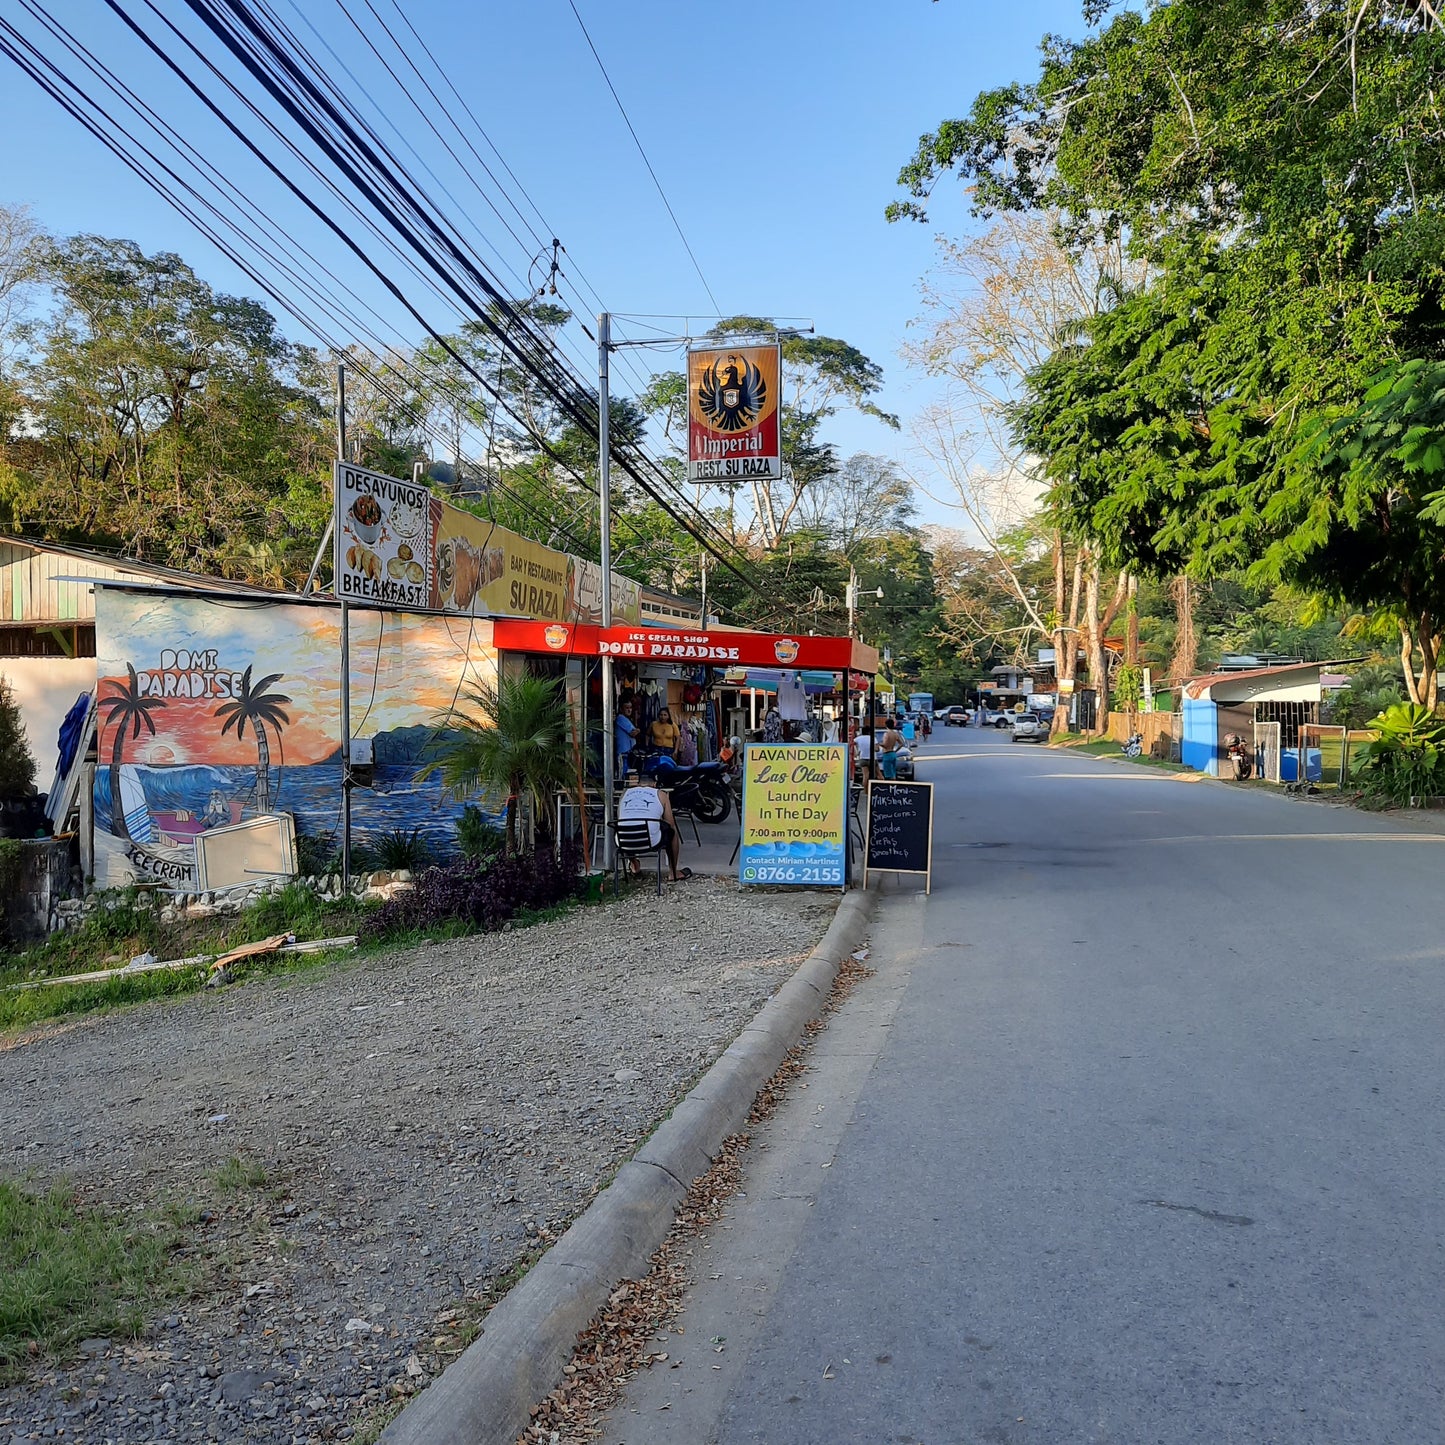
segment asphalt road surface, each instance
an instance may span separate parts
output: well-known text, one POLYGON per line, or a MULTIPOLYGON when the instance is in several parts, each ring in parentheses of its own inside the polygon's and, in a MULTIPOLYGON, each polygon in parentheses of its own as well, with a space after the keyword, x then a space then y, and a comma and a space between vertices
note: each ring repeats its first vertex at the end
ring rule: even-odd
POLYGON ((885 879, 868 962, 876 968, 816 1043, 807 1082, 759 1134, 744 1195, 697 1253, 699 1281, 664 1361, 640 1376, 608 1423, 609 1445, 884 1445, 1139 1445, 1437 1445, 1445 1436, 1445 928, 1440 907, 1445 837, 1404 830, 1389 820, 1017 743, 998 734, 941 729, 923 751, 918 777, 936 783, 935 888, 924 900, 914 879, 885 879))

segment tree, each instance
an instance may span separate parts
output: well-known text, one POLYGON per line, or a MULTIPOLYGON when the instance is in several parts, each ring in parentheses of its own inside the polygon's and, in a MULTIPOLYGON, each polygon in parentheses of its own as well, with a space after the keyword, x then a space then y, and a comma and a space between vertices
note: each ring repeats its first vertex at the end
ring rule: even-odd
POLYGON ((804 496, 796 513, 799 528, 823 536, 844 556, 851 557, 871 540, 909 529, 916 512, 911 484, 890 460, 860 452, 847 459, 836 471, 819 479, 804 496))
POLYGON ((269 728, 279 741, 283 729, 291 721, 283 705, 293 701, 289 696, 266 691, 271 685, 281 680, 283 674, 269 675, 252 685, 252 667, 248 665, 241 677, 239 693, 216 709, 214 717, 224 719, 221 731, 222 737, 234 726, 238 740, 244 738, 246 727, 250 723, 257 746, 257 811, 263 814, 271 811, 269 728))
POLYGON ((1395 606, 1405 627, 1402 644, 1421 655, 1420 681, 1433 674, 1437 605, 1419 605, 1432 588, 1428 552, 1408 510, 1383 527, 1379 493, 1343 486, 1297 445, 1300 435, 1354 404, 1382 365, 1398 358, 1442 353, 1440 207, 1445 181, 1435 98, 1445 77, 1445 32, 1435 7, 1406 0, 1173 0, 1142 13, 1123 11, 1082 42, 1045 41, 1038 79, 981 95, 968 116, 929 135, 899 177, 911 194, 892 213, 917 216, 937 179, 956 166, 980 213, 1056 214, 1071 249, 1120 237, 1152 268, 1147 285, 1086 323, 1067 354, 1056 353, 1032 373, 1021 433, 1047 462, 1056 504, 1101 541, 1111 560, 1162 574, 1187 566, 1199 578, 1251 567, 1257 581, 1313 586, 1355 607, 1395 606))
POLYGON ((569 793, 574 787, 574 762, 568 735, 567 704, 555 680, 522 675, 502 677, 495 688, 484 686, 466 690, 472 713, 451 713, 440 724, 453 731, 444 743, 439 759, 424 770, 421 776, 439 775, 450 797, 466 799, 490 789, 506 793, 507 854, 520 851, 516 806, 522 796, 530 797, 538 832, 550 837, 551 802, 558 793, 569 793))
POLYGON ((257 302, 217 294, 174 254, 148 256, 132 243, 84 235, 38 249, 38 272, 55 302, 49 317, 22 330, 27 352, 15 375, 32 423, 21 436, 10 428, 5 436, 12 524, 48 536, 119 546, 134 555, 177 566, 245 571, 234 539, 291 536, 284 502, 295 481, 307 476, 318 489, 332 450, 313 356, 281 339, 271 315, 257 302))
POLYGON ((22 716, 9 680, 0 675, 0 798, 15 798, 34 793, 36 764, 30 749, 22 716))
POLYGON ((133 665, 128 662, 126 682, 107 679, 112 694, 100 699, 98 707, 106 713, 106 723, 115 729, 109 772, 112 817, 111 831, 117 838, 130 839, 130 834, 126 820, 121 778, 122 759, 127 728, 134 740, 138 740, 143 726, 154 736, 156 729, 152 713, 167 706, 164 700, 142 694, 138 677, 133 665))

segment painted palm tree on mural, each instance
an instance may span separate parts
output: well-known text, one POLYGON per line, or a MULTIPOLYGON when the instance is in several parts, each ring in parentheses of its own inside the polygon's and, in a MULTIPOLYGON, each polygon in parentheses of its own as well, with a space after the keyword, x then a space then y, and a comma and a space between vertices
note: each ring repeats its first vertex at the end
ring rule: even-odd
POLYGON ((117 837, 129 840, 130 834, 126 822, 121 783, 121 772, 123 748, 128 728, 134 739, 139 739, 143 725, 154 736, 156 729, 151 713, 166 706, 162 699, 142 695, 135 667, 127 661, 128 678, 124 683, 111 678, 106 680, 113 693, 100 699, 99 707, 106 711, 106 724, 115 727, 109 775, 111 799, 111 831, 117 837))
POLYGON ((271 807, 269 727, 279 741, 282 728, 289 725, 290 719, 282 705, 293 701, 288 695, 266 692, 269 687, 280 680, 283 674, 272 674, 252 685, 252 667, 248 666, 241 676, 239 693, 216 709, 214 716, 225 719, 221 730, 223 737, 234 725, 238 739, 244 738, 246 727, 250 724, 257 743, 257 789, 256 808, 259 813, 268 813, 271 807))

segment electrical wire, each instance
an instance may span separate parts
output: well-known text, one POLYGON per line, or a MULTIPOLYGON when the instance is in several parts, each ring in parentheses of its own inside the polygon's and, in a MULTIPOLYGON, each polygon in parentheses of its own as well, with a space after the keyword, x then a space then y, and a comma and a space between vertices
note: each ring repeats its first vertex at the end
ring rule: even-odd
MULTIPOLYGON (((529 375, 540 383, 547 399, 588 432, 595 428, 586 424, 596 418, 596 400, 559 361, 546 337, 535 334, 525 322, 522 326, 523 334, 514 341, 510 335, 512 323, 521 320, 521 309, 491 282, 481 269, 455 248, 450 248, 455 271, 437 275, 451 294, 462 301, 464 311, 469 311, 497 335, 499 357, 505 359, 509 352, 523 375, 529 375), (475 296, 470 287, 459 284, 459 278, 463 281, 480 287, 488 305, 477 307, 475 296)), ((47 59, 43 63, 51 73, 48 77, 37 72, 36 66, 29 64, 9 45, 6 51, 89 130, 116 152, 128 165, 170 199, 206 235, 241 264, 243 269, 275 300, 304 323, 314 325, 314 318, 306 319, 307 308, 296 306, 280 287, 259 275, 257 267, 240 261, 235 247, 226 245, 217 234, 217 227, 209 224, 197 214, 197 208, 204 200, 193 185, 181 178, 172 167, 160 160, 148 147, 138 147, 159 174, 148 174, 133 152, 127 153, 117 136, 107 136, 95 116, 86 114, 76 102, 76 94, 64 95, 53 82, 64 77, 47 59)), ((420 207, 417 200, 418 192, 414 181, 386 147, 380 143, 373 129, 352 111, 360 132, 343 121, 343 129, 351 132, 346 138, 359 140, 356 149, 364 155, 368 167, 367 176, 343 164, 337 165, 393 230, 411 245, 413 255, 408 258, 408 269, 425 274, 415 265, 416 235, 407 233, 407 220, 417 218, 420 207), (392 201, 402 209, 393 209, 392 201)), ((715 523, 685 498, 680 498, 681 489, 676 480, 656 458, 648 457, 641 449, 625 440, 614 452, 614 457, 644 494, 649 496, 685 531, 721 564, 737 574, 744 583, 755 586, 752 578, 738 564, 743 555, 736 550, 736 544, 717 529, 715 523), (666 500, 669 494, 676 499, 671 504, 666 500), (706 533, 712 533, 711 546, 706 533), (732 557, 727 556, 724 548, 733 553, 732 557)), ((206 203, 217 223, 240 233, 279 275, 289 279, 291 286, 300 287, 311 303, 325 311, 335 324, 345 315, 356 314, 318 282, 314 272, 306 269, 296 247, 290 247, 283 241, 273 249, 246 232, 247 222, 223 214, 217 208, 206 203)), ((371 266, 372 271, 461 369, 470 373, 493 398, 494 405, 486 410, 495 419, 498 406, 503 406, 503 398, 496 394, 500 389, 491 385, 452 348, 438 328, 431 326, 377 267, 371 266)), ((305 95, 309 109, 283 106, 311 137, 322 151, 337 160, 334 150, 329 152, 314 127, 338 115, 330 100, 315 85, 309 88, 298 85, 296 89, 305 95)), ((268 70, 258 59, 247 65, 248 72, 274 97, 276 84, 282 79, 296 80, 298 75, 294 61, 288 67, 275 59, 274 48, 278 36, 271 36, 263 50, 270 48, 272 68, 268 70)), ((235 54, 244 52, 243 38, 237 31, 229 41, 223 28, 219 28, 222 17, 219 12, 236 7, 210 5, 194 0, 191 7, 235 54), (207 12, 218 12, 209 18, 207 12)), ((260 161, 306 204, 309 199, 221 112, 219 106, 209 105, 212 111, 260 161)), ((336 186, 270 122, 266 121, 273 134, 285 143, 291 153, 326 184, 333 194, 338 194, 336 186)), ((509 413, 552 459, 587 487, 587 479, 578 475, 545 441, 533 434, 525 419, 509 413)), ((191 147, 189 153, 200 174, 209 171, 212 183, 225 192, 224 177, 191 147)), ((254 224, 259 214, 257 208, 249 206, 237 188, 231 186, 227 199, 254 224)), ((170 63, 168 58, 113 2, 111 7, 120 17, 161 59, 170 63)), ((379 313, 364 303, 354 290, 340 282, 329 268, 321 267, 330 278, 380 321, 379 313)), ((265 120, 256 107, 227 81, 229 88, 252 113, 265 120)), ((208 100, 175 64, 170 66, 203 102, 208 100)), ((155 128, 160 118, 147 106, 142 117, 155 128)), ((265 27, 258 22, 250 28, 254 39, 259 32, 261 39, 266 40, 265 27)), ((123 127, 116 127, 134 147, 137 140, 123 127)), ((398 255, 397 244, 388 237, 388 251, 398 255)), ((373 234, 378 234, 375 224, 369 217, 365 219, 373 234)), ((359 208, 347 197, 348 208, 357 215, 359 208)), ((99 115, 114 124, 114 120, 101 107, 99 115)), ((51 21, 52 33, 64 33, 62 28, 51 21)), ((38 7, 26 5, 28 11, 39 18, 38 7)), ((172 145, 179 138, 173 128, 169 128, 172 145)), ((209 61, 204 61, 218 78, 224 80, 209 61)), ((437 290, 437 280, 428 278, 430 289, 437 290)), ((311 208, 323 221, 327 219, 313 204, 311 208)), ((553 528, 557 528, 557 518, 547 519, 553 528)), ((175 27, 168 21, 164 21, 174 33, 175 27)), ((529 204, 536 210, 535 203, 528 197, 529 204)), ((523 500, 512 493, 514 500, 523 500)), ((19 39, 11 26, 12 34, 19 39)))
POLYGON ((573 14, 642 159, 711 303, 716 310, 721 310, 662 185, 616 89, 576 5, 575 0, 567 0, 573 14))

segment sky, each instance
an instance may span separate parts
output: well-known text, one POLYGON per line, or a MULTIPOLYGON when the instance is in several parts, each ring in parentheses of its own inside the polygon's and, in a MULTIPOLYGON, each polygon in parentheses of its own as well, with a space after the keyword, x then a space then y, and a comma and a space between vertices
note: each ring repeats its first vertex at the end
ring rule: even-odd
MULTIPOLYGON (((898 435, 868 417, 839 414, 826 433, 844 455, 861 450, 912 460, 907 421, 935 392, 928 380, 909 373, 898 353, 939 233, 957 235, 972 225, 956 180, 941 183, 927 225, 885 222, 883 208, 900 194, 895 177, 925 131, 965 112, 979 90, 1034 75, 1044 33, 1081 34, 1079 0, 784 0, 746 8, 676 0, 575 0, 578 9, 694 254, 694 268, 567 0, 398 0, 496 150, 490 150, 410 38, 406 46, 481 157, 501 178, 531 229, 491 185, 416 76, 403 72, 415 109, 377 62, 346 9, 377 39, 379 18, 406 38, 396 0, 273 0, 275 10, 328 64, 338 84, 384 127, 394 125, 435 174, 417 174, 445 217, 519 291, 540 245, 556 235, 566 248, 561 298, 582 313, 605 307, 623 316, 616 333, 633 339, 705 330, 715 311, 793 318, 855 345, 885 369, 881 407, 904 418, 898 435), (428 116, 451 141, 459 166, 427 127, 428 116), (535 205, 535 212, 497 161, 499 155, 535 205), (471 183, 474 176, 497 205, 496 215, 471 183)), ((147 251, 176 251, 217 288, 255 296, 255 283, 1 56, 0 134, 7 137, 0 204, 29 204, 48 230, 128 237, 147 251)), ((380 315, 377 330, 398 338, 418 330, 340 242, 288 195, 100 0, 51 0, 50 9, 294 240, 348 282, 380 315)), ((678 362, 677 353, 647 350, 618 357, 614 373, 623 389, 678 362)), ((408 279, 428 318, 452 327, 456 309, 408 279)), ((180 0, 154 0, 183 33, 202 35, 180 0)), ((574 326, 567 341, 578 369, 596 370, 589 341, 574 326)), ((225 90, 190 59, 185 67, 212 95, 225 90)), ((962 522, 921 498, 925 521, 962 522)), ((162 27, 139 1, 124 8, 159 32, 162 27)), ((297 321, 281 317, 287 335, 311 340, 297 321)), ((377 245, 348 221, 349 232, 374 255, 377 245)), ((12 6, 13 23, 40 31, 12 6)))

